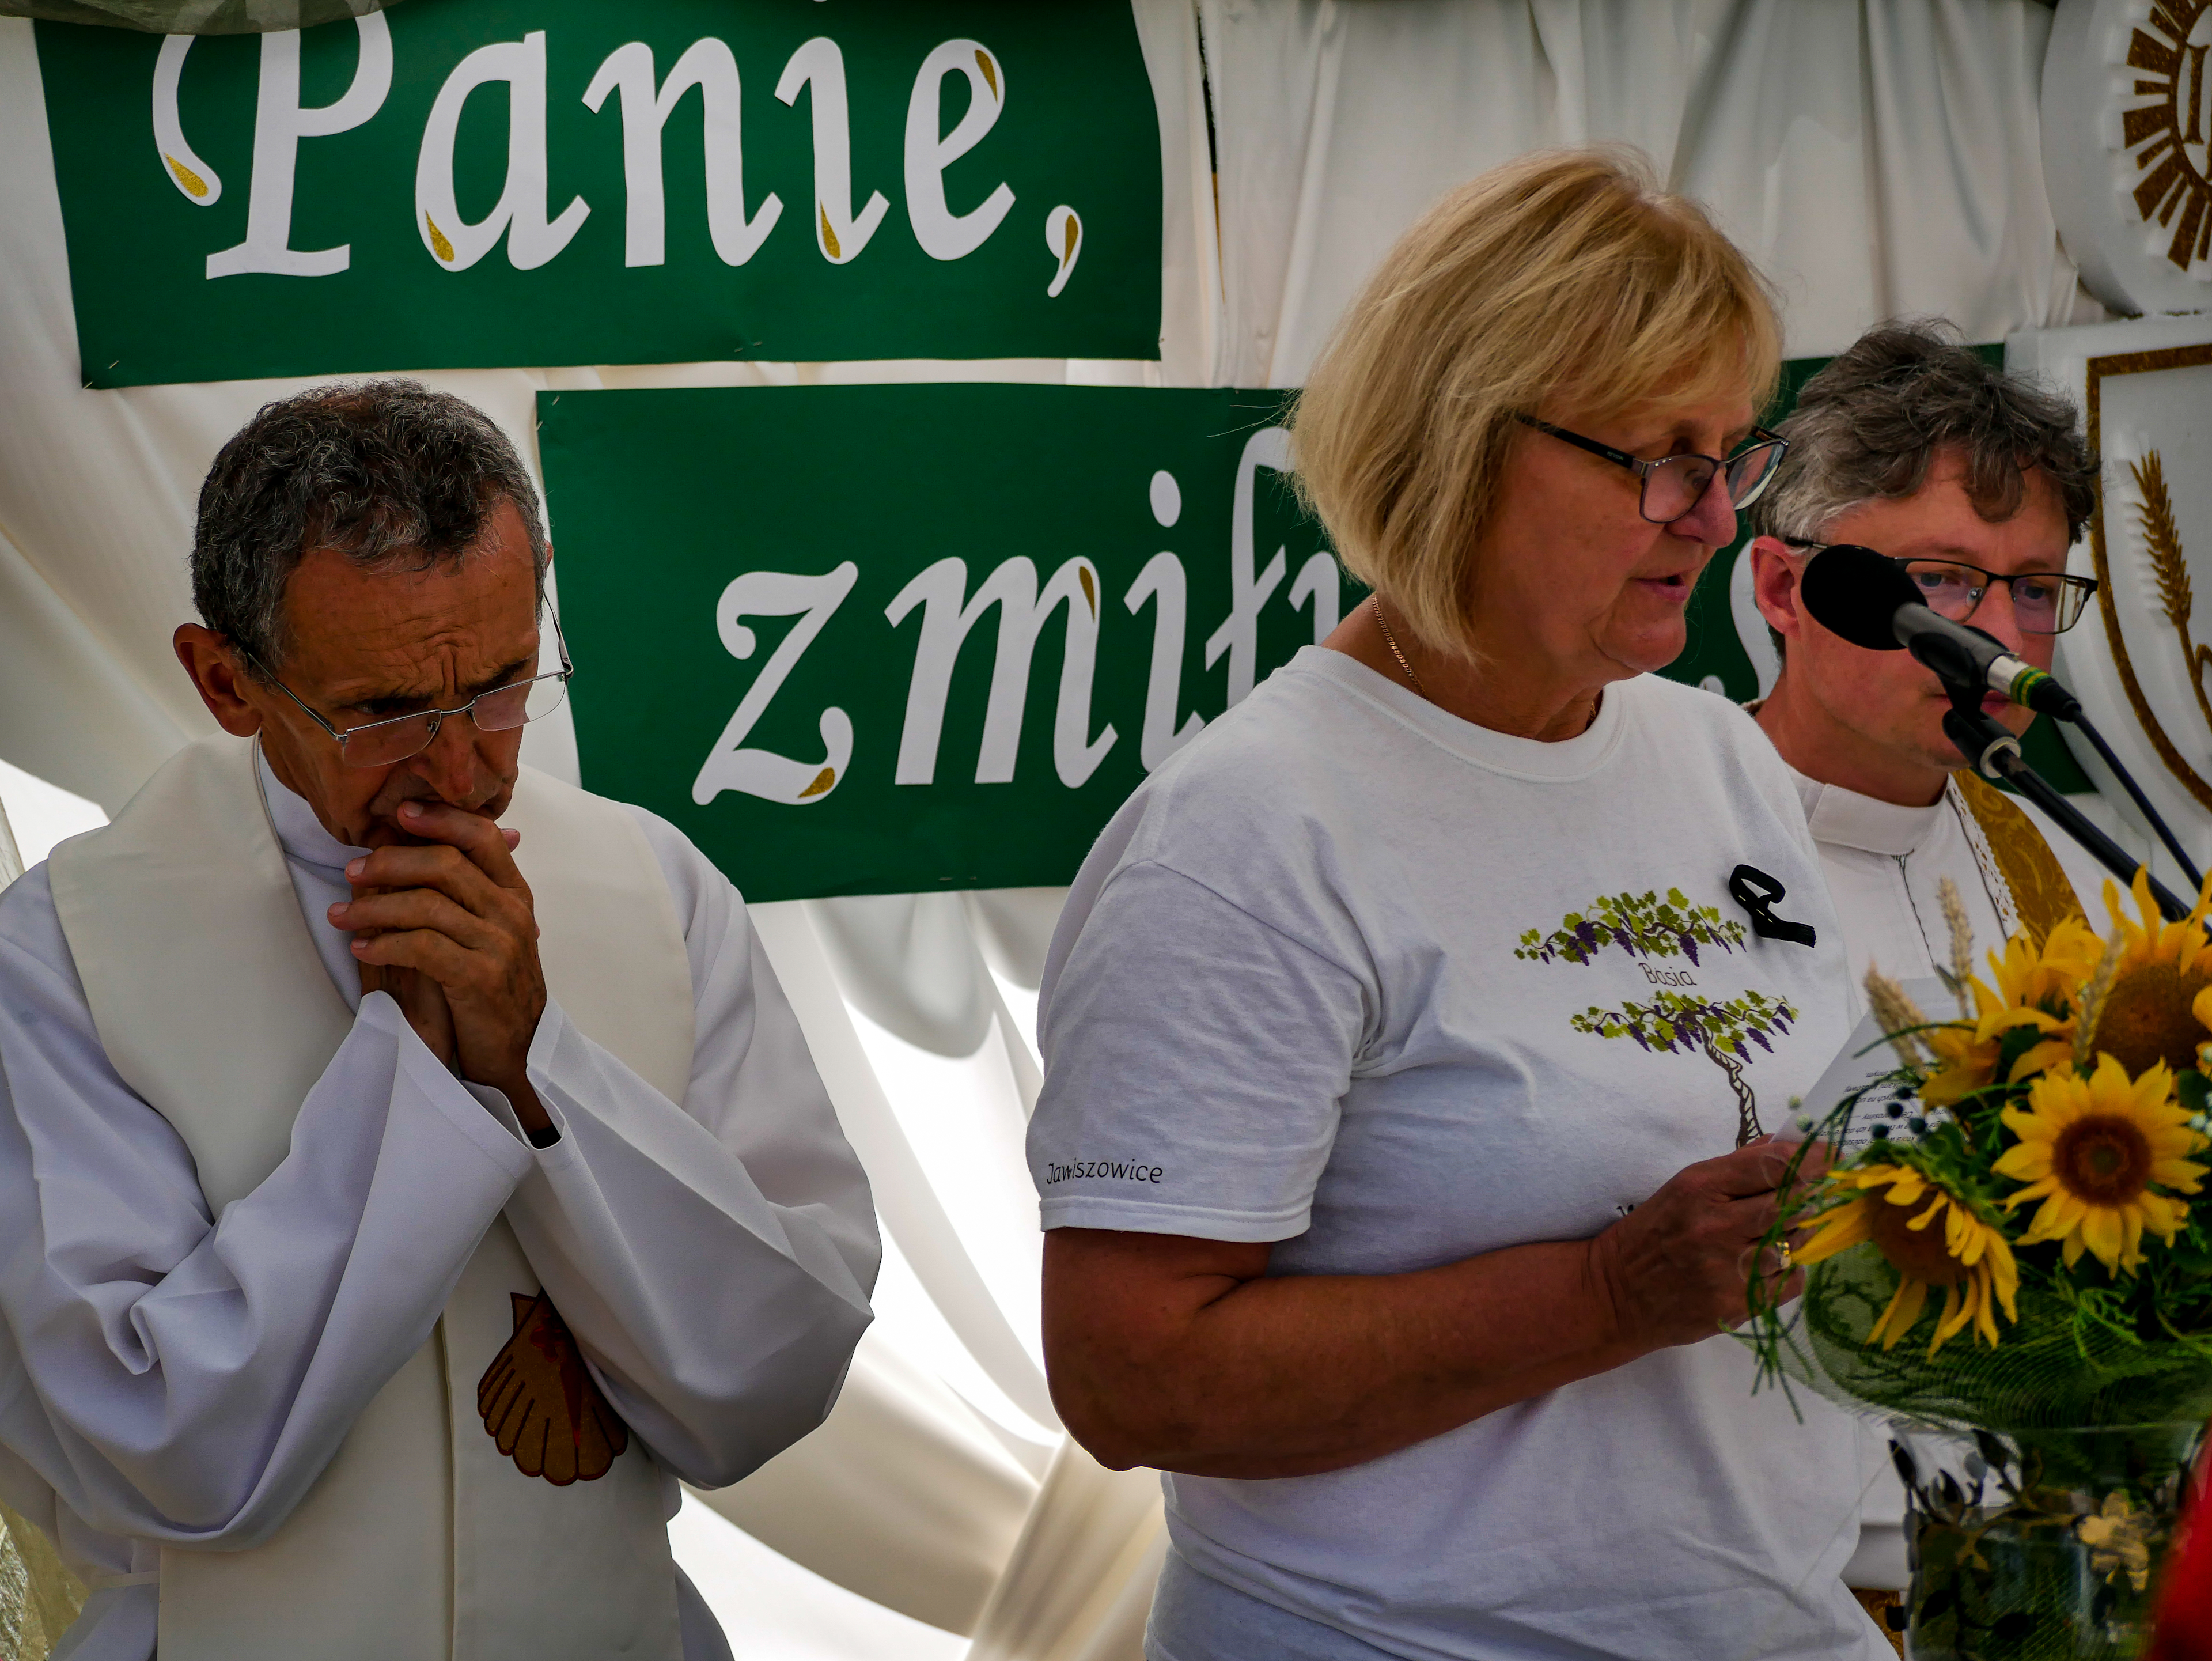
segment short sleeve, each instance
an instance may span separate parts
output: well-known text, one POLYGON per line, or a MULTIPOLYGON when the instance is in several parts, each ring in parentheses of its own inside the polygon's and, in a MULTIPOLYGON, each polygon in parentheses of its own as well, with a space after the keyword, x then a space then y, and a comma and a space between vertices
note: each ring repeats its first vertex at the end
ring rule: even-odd
POLYGON ((1115 873, 1080 926, 1046 1003, 1042 1037, 1048 1071, 1027 1144, 1043 1226, 1105 1228, 1252 1242, 1286 1239, 1306 1232, 1315 1188, 1329 1154, 1370 1002, 1358 977, 1185 875, 1154 862, 1136 862, 1115 873))

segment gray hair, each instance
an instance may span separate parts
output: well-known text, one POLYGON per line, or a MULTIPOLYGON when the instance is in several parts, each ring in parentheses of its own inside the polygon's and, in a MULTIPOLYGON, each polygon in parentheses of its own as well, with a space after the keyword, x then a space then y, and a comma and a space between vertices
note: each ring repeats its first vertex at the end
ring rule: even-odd
POLYGON ((457 563, 471 551, 501 499, 514 503, 528 534, 540 607, 550 551, 532 479, 511 442, 482 411, 459 398, 400 378, 323 386, 265 405, 223 446, 202 487, 191 565, 194 601, 204 623, 245 654, 257 676, 271 672, 286 654, 283 599, 289 579, 307 551, 329 547, 367 569, 423 569, 457 563))
POLYGON ((2018 513, 2026 499, 2027 472, 2040 470, 2056 488, 2072 540, 2078 538, 2094 508, 2099 468, 2081 440, 2075 408, 2066 397, 1997 369, 1962 344, 1951 325, 1908 319, 1879 325, 1811 378, 1779 432, 1792 443, 1773 483, 1750 511, 1758 532, 1789 539, 1822 542, 1838 517, 1870 502, 1908 497, 1921 489, 1938 453, 1948 450, 1962 455, 1969 500, 1985 522, 2001 522, 2018 513))

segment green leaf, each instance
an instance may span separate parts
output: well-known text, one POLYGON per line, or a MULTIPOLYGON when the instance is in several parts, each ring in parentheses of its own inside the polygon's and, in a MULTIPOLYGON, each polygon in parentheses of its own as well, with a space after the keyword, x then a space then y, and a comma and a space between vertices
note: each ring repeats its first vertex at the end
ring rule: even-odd
POLYGON ((2181 1072, 2177 1077, 2177 1092, 2181 1104, 2193 1116, 2203 1114, 2212 1110, 2212 1081, 2202 1072, 2193 1068, 2181 1072))
POLYGON ((2192 1276, 2212 1276, 2212 1250, 2208 1250, 2203 1245, 2184 1236, 2178 1236, 2172 1246, 2168 1249, 2168 1256, 2175 1266, 2192 1276))
POLYGON ((2014 1064, 2044 1038, 2044 1035, 2030 1025, 2009 1029, 2001 1037, 1994 1079, 2000 1080, 2008 1079, 2014 1064))

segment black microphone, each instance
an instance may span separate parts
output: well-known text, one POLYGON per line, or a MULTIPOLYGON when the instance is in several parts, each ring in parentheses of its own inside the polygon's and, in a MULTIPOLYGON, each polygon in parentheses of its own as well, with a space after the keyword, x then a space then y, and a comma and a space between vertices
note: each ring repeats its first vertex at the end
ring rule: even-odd
POLYGON ((2056 679, 2012 654, 2001 642, 1980 630, 1945 618, 1923 603, 1918 589, 1899 565, 1870 548, 1849 544, 1828 545, 1808 562, 1800 589, 1807 610, 1815 620, 1850 643, 1872 650, 1905 649, 1949 684, 1985 688, 2010 701, 2070 722, 2081 714, 2078 700, 2056 679))
MULTIPOLYGON (((1914 658, 1935 672, 1952 693, 1954 708, 1944 718, 1945 733, 1979 773, 2011 782, 2058 821, 2077 842, 2125 881, 2134 875, 2134 862, 2026 765, 2018 742, 1974 708, 1975 694, 1984 689, 2070 724, 2089 741, 2195 890, 2204 886, 2198 869, 2170 827, 2084 712, 2078 700, 2056 679, 2017 658, 1986 632, 1945 618, 1922 602, 1919 591, 1899 564, 1863 545, 1827 545, 1807 563, 1800 587, 1808 614, 1843 639, 1872 651, 1909 649, 1914 658)), ((2154 897, 2170 921, 2185 913, 2172 896, 2153 881, 2154 897)))

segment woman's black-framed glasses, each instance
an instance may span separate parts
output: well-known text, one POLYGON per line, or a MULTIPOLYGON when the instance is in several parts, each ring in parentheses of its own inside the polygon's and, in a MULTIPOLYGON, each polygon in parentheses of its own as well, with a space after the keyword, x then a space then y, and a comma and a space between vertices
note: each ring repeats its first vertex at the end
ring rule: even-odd
POLYGON ((1671 523, 1692 511, 1717 476, 1722 476, 1733 508, 1740 509, 1752 504, 1771 481, 1779 463, 1790 447, 1789 441, 1756 427, 1746 445, 1727 459, 1691 453, 1647 460, 1517 411, 1515 418, 1534 429, 1637 473, 1641 480, 1640 513, 1653 523, 1671 523))
MULTIPOLYGON (((2015 619, 2023 633, 2050 636, 2065 632, 2078 622, 2100 585, 2096 579, 2062 573, 2031 572, 2006 575, 1956 561, 1905 558, 1881 555, 1904 570, 1920 593, 1922 602, 1949 621, 1965 623, 1972 618, 1990 588, 2001 583, 2009 587, 2015 619)), ((1854 545, 1826 545, 1796 538, 1781 538, 1792 547, 1811 553, 1824 551, 1827 547, 1854 545)))
POLYGON ((343 759, 348 766, 363 768, 391 765, 421 753, 434 742, 446 721, 465 715, 482 732, 509 731, 553 713, 564 700, 566 684, 574 672, 557 621, 549 614, 562 667, 556 671, 490 689, 456 708, 426 709, 340 729, 270 673, 268 679, 288 697, 340 746, 343 759))

